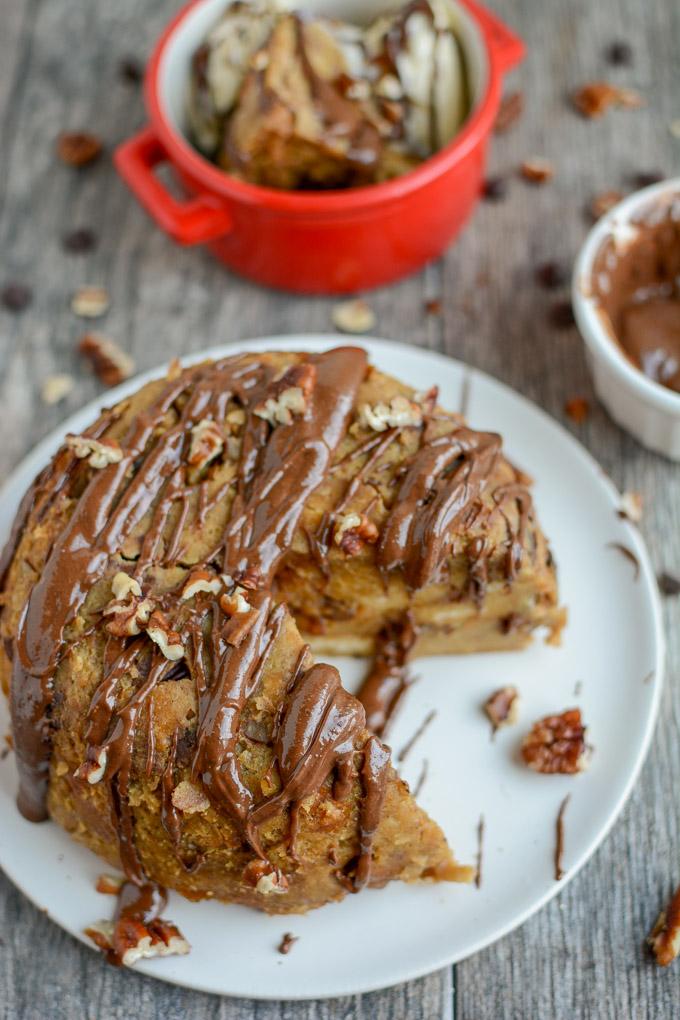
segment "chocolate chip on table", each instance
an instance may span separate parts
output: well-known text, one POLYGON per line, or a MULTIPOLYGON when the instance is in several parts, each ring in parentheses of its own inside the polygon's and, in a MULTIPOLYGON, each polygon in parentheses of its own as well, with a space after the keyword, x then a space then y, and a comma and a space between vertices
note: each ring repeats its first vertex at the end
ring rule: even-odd
POLYGON ((90 251, 96 247, 97 241, 97 237, 94 231, 88 228, 76 228, 63 234, 61 239, 62 247, 65 251, 74 254, 80 254, 90 251))
POLYGON ((548 318, 551 325, 558 329, 566 329, 572 327, 575 323, 573 309, 570 301, 567 299, 554 303, 549 310, 548 318))
POLYGON ((631 182, 634 188, 639 189, 647 187, 658 183, 664 180, 664 174, 660 171, 655 170, 651 171, 645 171, 639 172, 631 176, 631 182))
POLYGON ((613 66, 631 66, 633 63, 633 50, 631 46, 628 42, 620 40, 615 40, 607 46, 604 52, 605 59, 613 66))
POLYGON ((659 589, 664 596, 676 596, 680 594, 680 577, 664 571, 658 575, 657 581, 659 589))
POLYGON ((103 144, 97 136, 87 132, 63 132, 57 140, 57 155, 65 164, 78 168, 83 167, 93 162, 100 156, 103 149, 103 144))
POLYGON ((8 311, 17 313, 23 311, 30 303, 32 299, 32 290, 28 286, 17 281, 11 281, 2 286, 0 293, 0 301, 3 307, 8 311))
POLYGON ((568 277, 567 272, 563 265, 554 261, 548 261, 537 266, 534 272, 534 277, 537 284, 545 289, 551 290, 556 289, 566 284, 568 277))
POLYGON ((507 193, 507 182, 503 177, 493 177, 487 178, 483 185, 482 196, 486 201, 497 202, 503 200, 507 193))
POLYGON ((118 70, 120 78, 124 81, 131 84, 138 84, 143 80, 144 74, 144 68, 142 63, 136 58, 132 56, 124 56, 119 62, 118 70))

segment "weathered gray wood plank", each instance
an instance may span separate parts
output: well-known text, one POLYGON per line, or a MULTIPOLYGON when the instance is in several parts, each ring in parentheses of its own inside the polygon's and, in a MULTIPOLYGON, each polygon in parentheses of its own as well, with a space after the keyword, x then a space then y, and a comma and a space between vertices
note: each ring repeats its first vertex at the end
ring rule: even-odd
MULTIPOLYGON (((205 345, 265 333, 329 330, 331 300, 293 298, 263 291, 226 273, 203 252, 178 250, 152 226, 104 160, 84 173, 71 172, 53 159, 53 141, 62 129, 93 128, 112 147, 144 121, 139 91, 116 76, 120 56, 146 53, 170 12, 164 0, 90 0, 14 0, 4 13, 0 41, 0 282, 15 276, 32 284, 35 303, 19 317, 0 311, 0 403, 13 427, 4 430, 0 469, 3 474, 67 413, 91 399, 99 387, 74 355, 74 342, 83 330, 67 308, 70 292, 82 282, 103 282, 112 294, 112 309, 100 327, 134 354, 140 369, 205 345), (45 408, 39 400, 40 383, 54 371, 69 371, 78 378, 78 387, 59 408, 45 408), (86 256, 64 256, 59 245, 60 233, 73 226, 93 226, 101 237, 97 250, 86 256)), ((528 94, 528 111, 519 127, 495 144, 493 168, 510 172, 529 153, 554 157, 558 178, 541 191, 513 179, 505 202, 483 205, 458 246, 441 262, 417 277, 371 296, 381 334, 444 350, 504 379, 562 419, 565 397, 591 393, 579 338, 573 330, 554 332, 545 323, 552 296, 535 288, 531 269, 546 258, 570 261, 586 228, 580 210, 592 193, 620 186, 632 171, 678 168, 680 147, 665 127, 679 110, 680 12, 673 0, 643 6, 632 0, 531 4, 510 0, 495 5, 529 42, 531 58, 516 78, 528 94), (651 101, 644 112, 612 114, 596 125, 579 121, 563 100, 567 88, 611 72, 602 65, 601 48, 619 33, 634 42, 635 67, 612 72, 612 77, 641 89, 651 101), (424 316, 424 298, 443 295, 443 316, 424 316)), ((680 603, 666 609, 672 640, 663 718, 651 758, 622 821, 599 853, 561 897, 519 931, 457 968, 456 1016, 465 1020, 671 1016, 677 1000, 677 972, 660 973, 644 961, 639 944, 672 881, 680 823, 672 795, 680 764, 680 697, 671 686, 680 666, 680 603)), ((168 1017, 356 1019, 453 1018, 454 1002, 451 970, 385 992, 330 1003, 278 1004, 225 1000, 173 988, 135 973, 115 971, 58 929, 0 877, 0 1017, 62 1020, 168 1017)), ((644 452, 595 408, 579 435, 623 488, 643 489, 649 504, 644 526, 658 565, 680 570, 679 470, 644 452)))
MULTIPOLYGON (((445 350, 504 379, 563 421, 581 438, 622 490, 640 490, 645 494, 646 510, 643 526, 656 566, 676 571, 680 566, 680 469, 647 452, 615 426, 596 403, 585 425, 572 426, 564 412, 565 399, 578 394, 594 401, 580 339, 575 329, 556 330, 546 322, 551 303, 566 293, 541 291, 531 276, 536 265, 550 259, 570 265, 588 228, 582 211, 593 195, 614 188, 628 189, 632 173, 659 170, 669 176, 679 171, 680 145, 667 131, 680 100, 680 10, 673 4, 640 5, 634 2, 503 4, 507 18, 520 28, 529 46, 529 59, 512 81, 526 91, 527 112, 514 131, 496 140, 490 172, 509 172, 530 154, 545 155, 555 161, 556 179, 541 190, 513 178, 506 202, 483 206, 474 227, 444 261, 445 350), (564 93, 581 83, 603 77, 641 90, 650 105, 643 111, 612 112, 601 121, 587 122, 571 112, 564 93), (610 68, 603 59, 603 48, 617 37, 629 40, 635 62, 631 68, 610 68), (478 268, 489 270, 493 284, 474 293, 478 268), (468 296, 472 307, 471 319, 461 310, 468 296)), ((678 1014, 678 976, 670 971, 662 972, 643 954, 642 941, 672 885, 680 881, 677 850, 680 825, 675 780, 680 763, 678 670, 680 665, 680 603, 677 598, 666 605, 666 623, 670 641, 667 680, 660 723, 650 758, 624 815, 600 851, 558 898, 512 935, 456 968, 458 1020, 523 1020, 527 1017, 562 1017, 574 1020, 669 1017, 678 1014)))

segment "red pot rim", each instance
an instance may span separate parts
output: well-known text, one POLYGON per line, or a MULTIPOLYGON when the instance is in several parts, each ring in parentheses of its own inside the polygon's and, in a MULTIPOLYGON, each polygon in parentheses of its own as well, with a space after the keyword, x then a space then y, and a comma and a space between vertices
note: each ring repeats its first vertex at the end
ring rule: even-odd
POLYGON ((488 73, 486 90, 459 132, 451 142, 411 171, 390 181, 349 189, 305 193, 285 191, 251 184, 236 179, 207 160, 170 123, 160 96, 159 75, 161 64, 169 42, 192 10, 205 0, 190 0, 170 21, 157 41, 147 66, 144 87, 145 100, 151 123, 171 162, 200 182, 206 190, 231 199, 279 212, 315 214, 343 213, 400 199, 438 177, 462 159, 490 133, 499 105, 503 69, 499 55, 490 38, 475 0, 457 0, 466 9, 478 32, 486 54, 488 73))

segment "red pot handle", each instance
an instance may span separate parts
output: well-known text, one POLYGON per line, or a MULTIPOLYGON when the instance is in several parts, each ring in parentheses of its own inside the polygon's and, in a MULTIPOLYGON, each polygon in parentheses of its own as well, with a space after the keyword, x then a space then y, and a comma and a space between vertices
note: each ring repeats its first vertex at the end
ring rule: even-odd
POLYGON ((525 46, 521 38, 512 31, 498 18, 492 13, 472 0, 464 0, 467 7, 472 11, 480 25, 490 50, 498 63, 501 73, 507 73, 524 59, 526 52, 525 46))
POLYGON ((168 156, 163 146, 151 128, 147 126, 118 147, 114 155, 114 161, 118 171, 137 198, 158 225, 175 240, 184 245, 193 245, 214 240, 231 231, 233 224, 231 215, 222 203, 208 196, 202 196, 186 201, 179 201, 169 193, 153 171, 156 166, 168 160, 168 156))

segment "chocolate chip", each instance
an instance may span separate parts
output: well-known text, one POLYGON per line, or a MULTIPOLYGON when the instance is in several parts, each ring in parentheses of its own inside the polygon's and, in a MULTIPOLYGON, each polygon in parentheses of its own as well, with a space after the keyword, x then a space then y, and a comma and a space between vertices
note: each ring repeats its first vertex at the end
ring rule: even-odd
POLYGON ((680 577, 670 574, 667 572, 662 572, 657 578, 659 589, 664 596, 675 596, 680 594, 680 577))
POLYGON ((534 272, 534 277, 537 284, 542 287, 549 290, 556 289, 564 285, 567 281, 568 275, 564 266, 554 261, 548 261, 537 266, 534 272))
POLYGON ((144 74, 144 68, 141 62, 132 56, 126 56, 120 60, 118 68, 120 78, 124 81, 130 84, 138 84, 143 80, 144 74))
POLYGON ((572 327, 575 322, 571 303, 568 299, 556 302, 550 307, 548 318, 550 324, 557 329, 566 329, 572 327))
POLYGON ((614 66, 631 66, 633 62, 633 50, 629 43, 621 40, 616 40, 609 44, 604 51, 604 56, 608 63, 614 66))
POLYGON ((507 181, 501 177, 491 177, 484 182, 482 196, 485 200, 495 202, 503 200, 507 193, 507 181))
POLYGON ((29 287, 17 281, 11 281, 4 285, 0 294, 0 300, 4 308, 9 311, 18 313, 24 310, 30 303, 32 299, 32 292, 29 287))
POLYGON ((639 189, 656 184, 662 181, 665 175, 659 171, 642 171, 631 176, 631 182, 636 189, 639 189))
POLYGON ((63 249, 68 252, 75 254, 85 253, 95 248, 97 241, 97 237, 93 230, 86 228, 77 228, 63 234, 61 241, 63 249))

